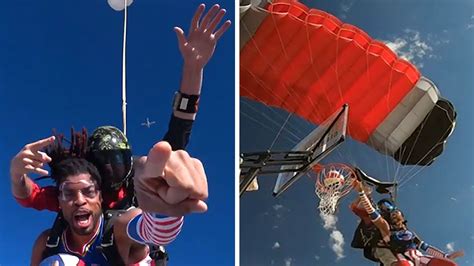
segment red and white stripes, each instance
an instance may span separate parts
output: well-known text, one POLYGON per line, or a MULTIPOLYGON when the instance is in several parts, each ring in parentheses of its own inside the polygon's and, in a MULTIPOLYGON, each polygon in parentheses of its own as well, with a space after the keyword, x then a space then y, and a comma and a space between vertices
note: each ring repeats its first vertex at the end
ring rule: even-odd
POLYGON ((426 249, 426 253, 434 257, 441 258, 445 258, 446 256, 446 254, 440 250, 434 247, 430 246, 426 249))
POLYGON ((137 232, 142 241, 146 243, 158 245, 166 245, 172 242, 177 236, 181 230, 183 223, 184 217, 166 217, 147 212, 143 212, 138 219, 137 226, 137 232))
MULTIPOLYGON (((360 200, 364 208, 369 215, 370 215, 376 211, 374 207, 372 205, 366 194, 362 192, 359 193, 360 200)), ((379 217, 375 219, 372 218, 373 221, 378 219, 379 217)))

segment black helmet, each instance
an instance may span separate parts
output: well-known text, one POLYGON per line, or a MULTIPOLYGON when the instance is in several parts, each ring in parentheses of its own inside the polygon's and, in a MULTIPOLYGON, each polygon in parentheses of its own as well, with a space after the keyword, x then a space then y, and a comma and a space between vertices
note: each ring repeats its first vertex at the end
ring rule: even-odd
POLYGON ((111 126, 101 126, 94 130, 94 131, 88 140, 88 158, 98 169, 103 179, 102 189, 117 189, 131 176, 133 159, 130 146, 126 137, 118 128, 111 126))

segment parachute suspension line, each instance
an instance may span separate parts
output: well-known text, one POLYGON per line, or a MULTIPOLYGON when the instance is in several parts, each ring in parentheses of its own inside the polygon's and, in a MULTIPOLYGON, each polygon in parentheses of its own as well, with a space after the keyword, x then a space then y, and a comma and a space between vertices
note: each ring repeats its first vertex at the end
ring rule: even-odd
MULTIPOLYGON (((413 173, 413 168, 408 171, 402 178, 403 178, 403 180, 400 185, 400 187, 408 182, 422 170, 427 166, 425 165, 426 166, 422 166, 414 172, 413 173)), ((408 155, 408 158, 411 158, 410 157, 413 152, 415 144, 419 141, 419 138, 422 131, 425 125, 426 124, 422 124, 421 130, 418 133, 415 140, 414 144, 411 148, 408 155)), ((437 145, 434 145, 417 163, 421 162, 434 148, 437 145)), ((429 116, 433 110, 431 110, 427 116, 429 116)))
MULTIPOLYGON (((243 69, 248 72, 253 78, 255 80, 259 83, 266 92, 266 93, 273 94, 273 93, 272 89, 267 86, 260 78, 256 77, 256 75, 247 69, 243 69)), ((265 58, 261 50, 257 44, 254 37, 252 36, 249 41, 252 43, 259 55, 263 58, 265 58)), ((276 73, 276 71, 272 64, 267 60, 264 60, 266 61, 262 63, 265 63, 272 71, 276 73)), ((246 33, 250 33, 250 31, 245 23, 242 23, 243 28, 248 32, 246 33)), ((279 100, 283 102, 286 99, 282 99, 279 95, 275 95, 278 99, 279 100)), ((289 91, 287 86, 284 82, 283 84, 288 91, 289 91)))
POLYGON ((281 127, 279 131, 273 141, 270 147, 269 146, 269 150, 273 150, 272 149, 282 131, 285 127, 286 124, 291 117, 292 115, 292 113, 289 113, 287 118, 284 123, 281 127))
MULTIPOLYGON (((288 62, 290 62, 288 54, 283 44, 283 39, 281 33, 278 29, 278 27, 275 27, 276 32, 279 39, 281 48, 288 62)), ((273 94, 273 92, 262 80, 255 76, 255 74, 250 71, 247 71, 262 87, 268 93, 273 94)), ((253 44, 258 54, 263 58, 265 58, 261 50, 257 44, 254 37, 251 37, 249 41, 253 44)), ((298 139, 302 139, 296 135, 291 131, 285 128, 284 124, 280 129, 280 130, 277 136, 274 140, 271 146, 273 147, 277 138, 281 133, 283 129, 298 139)), ((275 67, 269 61, 264 61, 271 71, 276 72, 275 67)), ((278 95, 274 95, 278 97, 278 100, 282 102, 290 100, 294 101, 293 97, 288 97, 287 99, 283 99, 278 95)), ((287 91, 292 91, 286 83, 282 81, 282 85, 286 88, 287 91)), ((242 25, 245 31, 246 30, 249 34, 250 32, 248 27, 244 22, 242 25)), ((271 110, 274 114, 278 114, 275 110, 267 106, 269 110, 271 110)), ((273 21, 276 26, 275 19, 272 14, 273 21)), ((291 116, 291 114, 286 120, 285 125, 291 116)), ((274 122, 277 123, 274 119, 269 119, 274 122)), ((313 102, 311 102, 312 106, 315 106, 313 102)), ((290 140, 295 143, 298 141, 290 140)), ((251 119, 254 120, 256 119, 251 119)))
POLYGON ((336 81, 339 94, 340 98, 340 100, 344 105, 342 91, 341 89, 339 77, 339 68, 338 70, 339 62, 339 44, 341 29, 340 27, 337 34, 336 43, 336 50, 335 67, 336 81))
MULTIPOLYGON (((411 174, 401 185, 405 185, 407 183, 415 176, 420 172, 426 168, 427 166, 426 164, 419 169, 416 170, 415 173, 411 174)), ((434 150, 437 145, 433 145, 429 151, 421 158, 420 159, 417 163, 423 161, 426 157, 429 154, 434 150)), ((441 143, 439 142, 443 139, 444 133, 439 140, 438 139, 437 144, 441 143)), ((446 135, 451 129, 448 128, 445 132, 446 135)), ((415 144, 418 140, 418 135, 415 142, 415 144)), ((438 106, 439 107, 438 103, 436 106, 438 106)), ((432 109, 431 113, 433 111, 432 109)), ((424 128, 424 123, 423 126, 424 128)), ((420 131, 421 133, 421 130, 420 131)))
MULTIPOLYGON (((247 117, 254 122, 265 128, 271 132, 274 132, 274 128, 271 126, 280 126, 281 122, 276 121, 276 119, 265 112, 261 112, 261 110, 259 110, 254 106, 252 104, 245 101, 241 101, 241 105, 245 105, 247 107, 241 109, 242 114, 247 117), (257 114, 261 115, 264 119, 258 119, 252 116, 251 114, 257 114), (249 114, 245 112, 246 108, 251 109, 249 114), (263 121, 267 121, 270 123, 263 123, 263 121)), ((285 132, 289 133, 288 140, 294 144, 300 141, 303 138, 294 133, 296 131, 301 135, 306 135, 294 126, 293 127, 297 129, 286 129, 285 127, 285 132)), ((266 108, 271 111, 277 116, 282 117, 274 109, 270 107, 265 105, 266 108)))
MULTIPOLYGON (((313 54, 314 54, 313 48, 311 44, 310 27, 315 27, 313 24, 305 23, 306 40, 308 48, 310 63, 310 69, 313 74, 317 77, 317 83, 321 82, 321 74, 319 71, 320 68, 318 59, 314 60, 313 54)), ((335 149, 332 153, 334 158, 338 158, 342 162, 345 157, 340 149, 335 149)), ((316 105, 321 103, 315 103, 311 97, 307 97, 308 102, 310 103, 313 108, 313 112, 317 113, 318 109, 316 105)), ((324 90, 324 96, 327 102, 332 103, 329 97, 328 92, 324 90)), ((343 99, 341 89, 338 85, 339 92, 341 99, 341 103, 343 99)), ((350 148, 345 151, 351 153, 350 148)), ((336 77, 338 77, 337 72, 337 67, 336 70, 336 77)), ((308 20, 308 16, 306 16, 306 21, 308 20)), ((349 156, 349 158, 353 158, 353 156, 349 156)), ((338 54, 336 51, 336 57, 338 54)), ((339 85, 339 81, 338 84, 339 85)))
MULTIPOLYGON (((267 93, 271 94, 273 93, 272 89, 268 87, 266 83, 264 82, 253 73, 250 71, 247 72, 254 78, 254 80, 258 82, 266 92, 267 93)), ((250 41, 255 48, 258 54, 263 58, 265 58, 261 50, 257 44, 254 37, 252 36, 249 41, 250 41)), ((274 67, 270 62, 266 61, 265 62, 265 63, 269 68, 271 71, 276 72, 275 68, 274 67)), ((245 30, 249 33, 250 33, 250 31, 248 27, 244 22, 242 25, 245 30)), ((270 107, 267 106, 269 110, 271 110, 274 114, 278 113, 270 107)), ((285 99, 283 99, 278 95, 276 95, 281 102, 285 101, 285 99)), ((291 132, 287 130, 286 130, 296 137, 299 141, 299 139, 302 139, 291 132)), ((283 83, 283 84, 288 91, 290 91, 288 88, 287 84, 283 83)), ((274 120, 270 119, 269 120, 275 123, 279 123, 274 120)), ((298 142, 293 140, 292 140, 292 142, 298 142)), ((280 40, 281 40, 281 36, 279 35, 280 36, 280 40)), ((281 43, 282 47, 284 46, 281 43)), ((251 119, 254 120, 255 122, 255 119, 251 119)), ((291 96, 290 99, 291 101, 291 96)))
MULTIPOLYGON (((318 83, 321 79, 321 75, 319 72, 319 61, 313 59, 313 51, 310 40, 309 25, 310 24, 304 24, 306 25, 305 30, 306 28, 307 44, 308 46, 311 70, 315 75, 317 77, 318 83), (315 67, 316 64, 316 69, 315 67)), ((308 97, 308 101, 310 102, 313 107, 313 110, 317 111, 319 109, 315 108, 316 104, 313 101, 311 97, 308 97)), ((325 97, 327 102, 329 103, 331 102, 328 96, 328 94, 325 90, 324 95, 325 97)))
MULTIPOLYGON (((287 51, 284 44, 282 35, 276 22, 274 14, 271 15, 271 16, 273 24, 274 24, 275 28, 281 48, 284 57, 288 63, 288 66, 291 67, 292 70, 295 70, 287 51)), ((295 90, 292 86, 287 84, 282 81, 283 84, 285 84, 285 87, 288 87, 288 90, 291 94, 295 90)), ((295 101, 297 100, 293 97, 287 97, 290 98, 286 100, 292 99, 291 100, 295 101)), ((288 13, 287 16, 289 16, 288 13)), ((297 71, 292 71, 295 72, 297 71)))
POLYGON ((126 104, 127 106, 126 97, 126 50, 127 28, 127 0, 124 0, 124 11, 123 40, 122 61, 122 110, 123 128, 123 132, 126 137, 127 131, 127 120, 126 104))
MULTIPOLYGON (((386 100, 386 107, 388 110, 392 110, 390 104, 390 99, 392 86, 393 76, 394 71, 392 67, 390 73, 387 95, 386 100)), ((400 173, 401 165, 399 164, 395 164, 396 166, 396 168, 393 174, 392 182, 397 182, 397 184, 400 180, 398 177, 399 171, 400 173)), ((389 170, 389 160, 388 156, 385 156, 387 168, 387 172, 391 172, 389 170)), ((387 147, 384 148, 386 149, 385 153, 388 154, 387 151, 387 147)))

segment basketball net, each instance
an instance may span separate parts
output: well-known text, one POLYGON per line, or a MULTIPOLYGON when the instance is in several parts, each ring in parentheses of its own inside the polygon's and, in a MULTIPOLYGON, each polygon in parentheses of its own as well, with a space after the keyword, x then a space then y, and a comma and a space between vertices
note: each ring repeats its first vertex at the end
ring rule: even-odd
POLYGON ((330 164, 321 166, 312 174, 316 176, 315 193, 320 199, 318 208, 323 215, 331 215, 335 213, 340 199, 348 194, 353 189, 353 182, 356 176, 351 167, 343 164, 330 164))

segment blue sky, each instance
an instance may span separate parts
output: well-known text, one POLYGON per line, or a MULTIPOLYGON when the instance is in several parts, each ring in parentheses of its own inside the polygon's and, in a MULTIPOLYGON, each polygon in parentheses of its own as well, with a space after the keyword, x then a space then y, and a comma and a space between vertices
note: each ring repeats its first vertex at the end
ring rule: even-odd
MULTIPOLYGON (((358 26, 374 38, 385 41, 402 56, 416 64, 422 73, 436 83, 442 95, 454 104, 458 113, 456 128, 448 141, 447 148, 432 166, 420 169, 401 168, 401 174, 408 174, 412 171, 422 170, 399 190, 398 205, 403 209, 409 224, 425 241, 444 250, 465 249, 466 255, 456 261, 461 265, 474 265, 474 182, 471 174, 473 170, 474 124, 472 107, 474 78, 474 2, 465 0, 447 1, 379 1, 371 0, 359 1, 347 0, 340 1, 320 0, 303 2, 312 7, 324 10, 337 16, 345 22, 358 26)), ((259 178, 260 188, 258 192, 246 193, 240 200, 240 265, 374 265, 364 259, 361 251, 350 248, 350 242, 358 220, 347 208, 354 195, 349 195, 340 205, 336 227, 343 237, 338 254, 344 257, 338 260, 330 241, 330 234, 333 230, 325 230, 316 208, 318 201, 314 193, 314 185, 309 178, 303 178, 276 200, 271 194, 275 181, 274 175, 259 178)), ((270 112, 267 108, 261 108, 241 99, 241 111, 240 142, 241 152, 257 151, 270 147, 277 133, 287 117, 287 114, 270 112)), ((363 168, 366 172, 383 180, 390 180, 399 165, 359 143, 348 139, 324 162, 352 162, 363 168)), ((276 150, 290 149, 298 140, 292 134, 302 138, 315 127, 293 116, 287 124, 293 134, 284 131, 272 147, 276 150)))
MULTIPOLYGON (((112 10, 106 0, 68 1, 55 0, 44 2, 29 0, 5 1, 0 9, 0 110, 3 126, 0 135, 2 148, 0 170, 4 177, 0 192, 3 196, 4 217, 0 223, 0 265, 28 265, 34 239, 43 230, 51 226, 55 214, 46 211, 40 212, 19 207, 11 196, 9 184, 9 163, 12 157, 27 143, 49 136, 53 127, 62 132, 69 132, 71 125, 78 129, 84 126, 91 130, 98 126, 109 124, 121 127, 121 61, 123 14, 112 10)), ((209 211, 203 215, 189 215, 185 220, 184 228, 180 236, 168 249, 170 253, 170 265, 232 265, 234 261, 234 91, 234 27, 232 26, 220 40, 214 56, 205 69, 202 95, 199 112, 188 148, 190 154, 202 160, 205 166, 209 184, 209 211)), ((173 27, 180 26, 186 31, 196 8, 202 2, 210 7, 215 1, 164 1, 136 0, 129 9, 127 75, 128 101, 128 136, 135 154, 146 154, 151 146, 162 138, 166 130, 171 112, 171 102, 174 92, 179 89, 182 61, 173 27), (149 129, 139 126, 147 117, 158 122, 149 129)), ((227 19, 234 19, 234 1, 217 1, 228 10, 227 19)))

